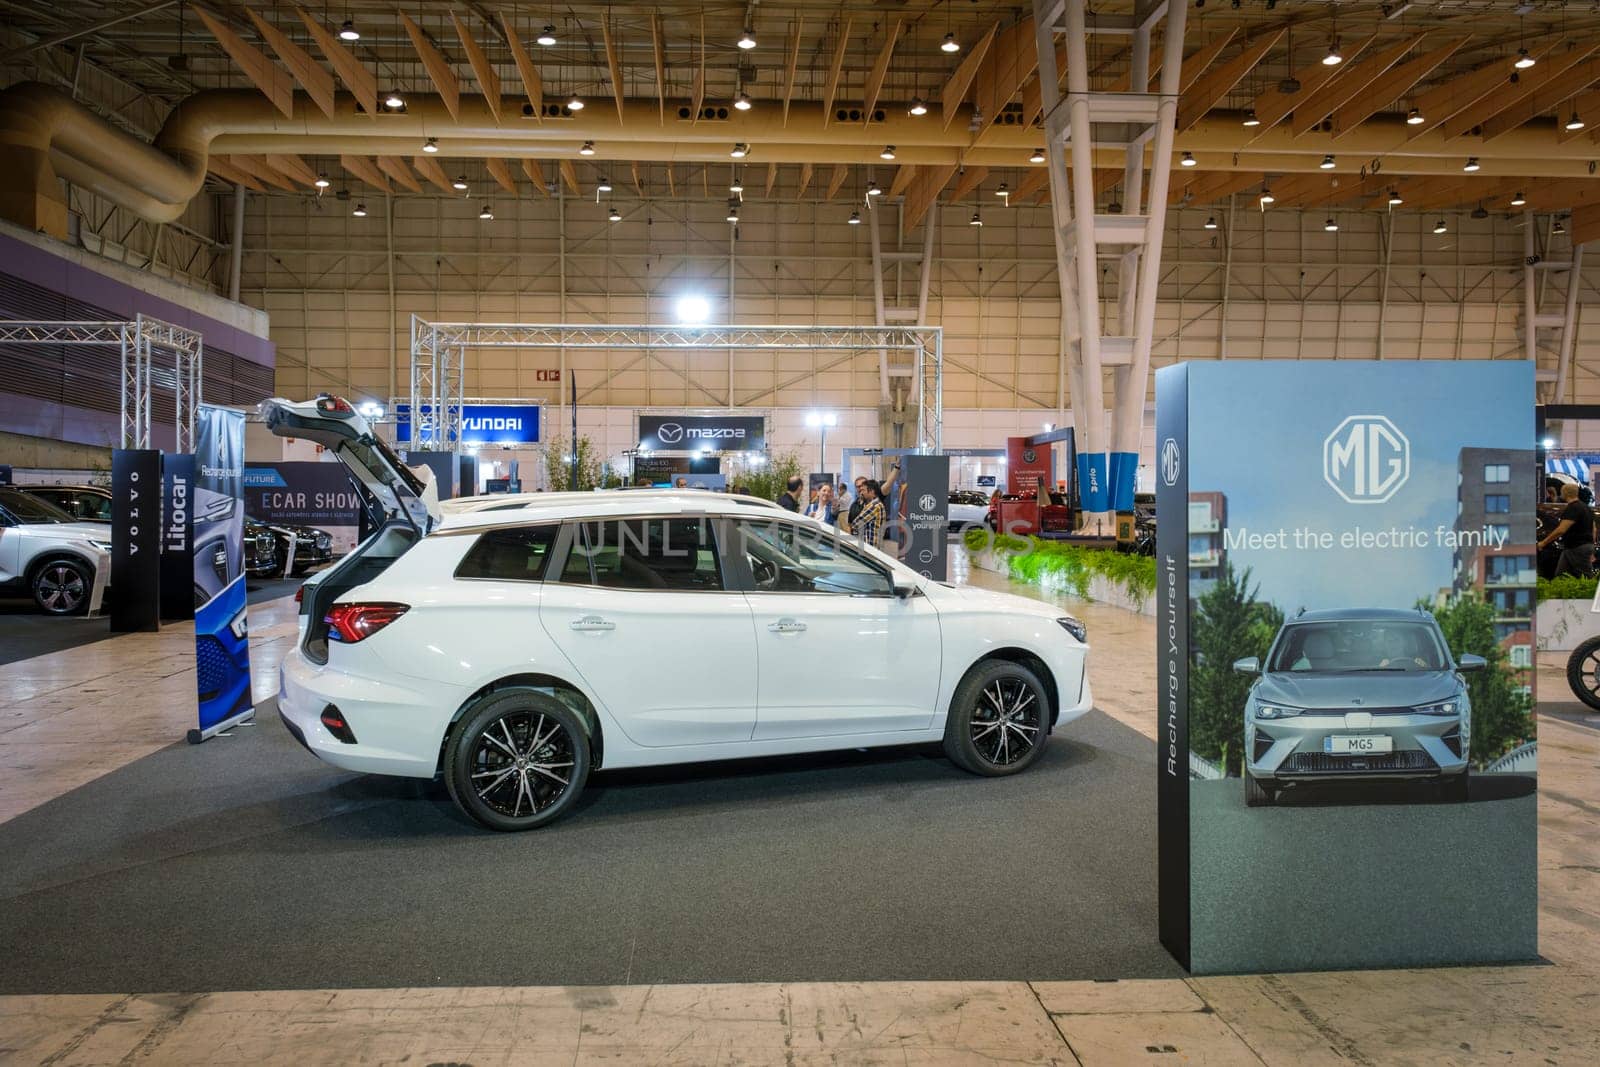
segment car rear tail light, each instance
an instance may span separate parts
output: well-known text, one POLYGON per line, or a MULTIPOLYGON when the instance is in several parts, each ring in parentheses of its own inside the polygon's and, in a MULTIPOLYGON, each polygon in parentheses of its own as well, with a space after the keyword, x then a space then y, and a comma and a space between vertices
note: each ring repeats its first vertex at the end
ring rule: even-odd
POLYGON ((297 588, 294 594, 294 602, 298 605, 303 605, 304 595, 304 585, 297 587, 297 588))
POLYGON ((373 635, 397 619, 408 610, 408 605, 396 603, 352 603, 335 605, 325 617, 324 621, 329 626, 328 639, 344 643, 355 643, 373 635))
POLYGON ((358 743, 356 737, 344 717, 342 712, 334 705, 330 703, 323 710, 320 715, 320 721, 336 739, 345 744, 353 744, 358 743))
POLYGON ((343 398, 327 394, 319 395, 316 401, 317 408, 320 412, 343 416, 353 415, 355 411, 348 401, 343 398))

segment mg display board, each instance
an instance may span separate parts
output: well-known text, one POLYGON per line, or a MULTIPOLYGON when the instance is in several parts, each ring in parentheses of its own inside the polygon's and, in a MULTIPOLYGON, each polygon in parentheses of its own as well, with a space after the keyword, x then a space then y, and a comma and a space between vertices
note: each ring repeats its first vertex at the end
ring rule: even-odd
POLYGON ((1196 973, 1325 969, 1525 960, 1537 955, 1535 725, 1532 717, 1531 602, 1536 547, 1533 365, 1519 362, 1266 362, 1180 364, 1157 373, 1159 919, 1163 945, 1196 973), (1251 419, 1236 417, 1242 396, 1252 398, 1251 419))
POLYGON ((244 471, 244 412, 202 404, 195 415, 195 480, 193 509, 196 675, 198 702, 198 728, 188 732, 188 740, 196 744, 253 714, 248 641, 246 580, 243 567, 244 471))
MULTIPOLYGON (((465 404, 460 407, 460 436, 462 444, 493 445, 512 447, 532 445, 540 443, 541 411, 539 405, 517 404, 465 404)), ((418 446, 434 443, 434 423, 431 406, 423 405, 417 441, 412 442, 412 422, 409 404, 396 404, 394 408, 396 419, 396 440, 418 446)))
POLYGON ((766 451, 766 417, 729 415, 685 415, 640 415, 638 422, 639 449, 649 451, 766 451))

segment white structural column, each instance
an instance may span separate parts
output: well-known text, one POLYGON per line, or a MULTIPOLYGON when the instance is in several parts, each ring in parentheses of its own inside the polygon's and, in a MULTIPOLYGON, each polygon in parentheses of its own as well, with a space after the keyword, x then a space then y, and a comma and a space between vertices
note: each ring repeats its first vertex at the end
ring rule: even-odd
POLYGON ((1036 35, 1062 307, 1062 347, 1067 363, 1079 460, 1078 493, 1084 510, 1098 526, 1119 503, 1129 507, 1144 418, 1183 47, 1186 5, 1140 0, 1131 16, 1098 15, 1088 23, 1085 0, 1035 0, 1036 35), (1128 92, 1096 91, 1090 86, 1087 35, 1093 32, 1132 38, 1131 84, 1128 92), (1095 214, 1094 151, 1110 147, 1125 149, 1122 210, 1095 214), (1118 264, 1114 334, 1102 332, 1099 247, 1109 245, 1118 264), (1148 93, 1152 28, 1166 18, 1160 92, 1148 93), (1066 36, 1067 93, 1060 94, 1055 45, 1057 34, 1066 36), (1107 404, 1105 370, 1111 369, 1112 396, 1107 404))
MULTIPOLYGON (((902 325, 921 326, 925 324, 933 258, 936 225, 930 222, 925 227, 920 249, 904 249, 903 230, 897 226, 897 249, 885 251, 880 233, 880 218, 889 208, 869 204, 867 212, 872 262, 875 321, 880 328, 902 325), (903 269, 908 263, 918 268, 917 291, 910 299, 903 286, 903 269)), ((907 442, 895 440, 895 426, 903 426, 905 414, 924 386, 913 352, 879 348, 881 400, 886 426, 885 440, 891 442, 891 447, 907 447, 907 442)))

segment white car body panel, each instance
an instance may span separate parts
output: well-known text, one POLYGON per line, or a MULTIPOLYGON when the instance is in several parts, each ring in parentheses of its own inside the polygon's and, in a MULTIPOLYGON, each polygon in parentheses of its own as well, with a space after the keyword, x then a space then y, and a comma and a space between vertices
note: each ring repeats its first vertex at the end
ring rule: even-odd
POLYGON ((89 564, 98 573, 109 574, 110 552, 104 546, 110 545, 110 531, 106 524, 86 522, 67 523, 27 523, 15 526, 0 527, 0 583, 25 577, 35 562, 46 557, 70 554, 89 564))

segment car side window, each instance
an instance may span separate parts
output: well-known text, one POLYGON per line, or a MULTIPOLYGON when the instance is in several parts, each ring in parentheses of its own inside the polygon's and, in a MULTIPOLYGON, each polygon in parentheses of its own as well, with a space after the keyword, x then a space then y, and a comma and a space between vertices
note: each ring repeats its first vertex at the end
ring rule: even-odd
POLYGON ((583 523, 576 532, 562 576, 562 582, 624 589, 678 591, 719 591, 724 589, 720 563, 710 521, 697 518, 623 519, 583 523))
POLYGON ((483 533, 457 566, 455 577, 513 581, 541 581, 559 528, 556 524, 493 530, 483 533))
POLYGON ((852 547, 833 530, 782 522, 741 519, 734 525, 738 551, 743 552, 750 568, 755 592, 826 593, 841 595, 892 595, 892 581, 886 572, 852 547))
POLYGON ((84 518, 109 522, 112 518, 112 503, 110 499, 96 494, 83 494, 79 499, 78 513, 84 518))

